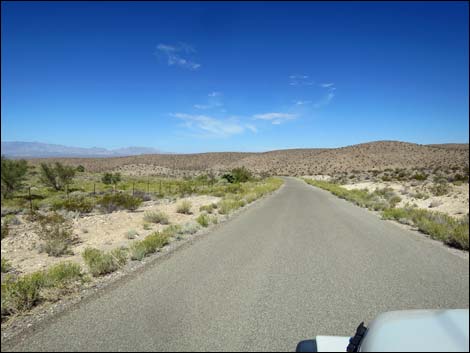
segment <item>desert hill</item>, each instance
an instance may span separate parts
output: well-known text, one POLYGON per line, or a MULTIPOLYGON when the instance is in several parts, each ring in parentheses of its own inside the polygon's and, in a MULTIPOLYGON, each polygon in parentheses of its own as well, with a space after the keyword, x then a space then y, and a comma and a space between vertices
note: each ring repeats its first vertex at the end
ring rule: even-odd
POLYGON ((35 159, 29 160, 34 164, 46 161, 58 161, 73 165, 83 165, 88 171, 99 172, 110 170, 117 170, 127 174, 171 174, 175 171, 198 172, 212 170, 217 172, 231 169, 237 167, 244 166, 256 173, 264 173, 274 175, 290 175, 294 176, 318 174, 331 174, 356 170, 360 171, 402 168, 409 169, 414 168, 437 169, 457 167, 461 169, 468 168, 469 144, 418 145, 418 144, 394 141, 379 141, 338 148, 320 149, 296 149, 280 150, 258 153, 225 152, 215 153, 185 154, 155 154, 125 157, 105 158, 57 158, 35 159))

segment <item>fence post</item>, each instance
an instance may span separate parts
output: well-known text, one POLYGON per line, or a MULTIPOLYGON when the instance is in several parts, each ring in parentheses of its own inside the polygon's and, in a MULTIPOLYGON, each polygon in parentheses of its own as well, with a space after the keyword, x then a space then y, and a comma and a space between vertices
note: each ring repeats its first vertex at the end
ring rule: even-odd
POLYGON ((29 195, 30 207, 31 213, 33 213, 33 209, 32 198, 31 191, 31 187, 30 185, 28 189, 29 191, 29 195))
POLYGON ((96 193, 96 185, 94 182, 93 187, 93 195, 97 194, 96 193))
POLYGON ((65 189, 67 200, 69 198, 68 189, 68 184, 65 185, 65 189))
POLYGON ((134 196, 135 190, 135 182, 133 182, 132 191, 132 196, 134 196))
POLYGON ((148 176, 147 183, 147 195, 149 192, 149 178, 148 176))

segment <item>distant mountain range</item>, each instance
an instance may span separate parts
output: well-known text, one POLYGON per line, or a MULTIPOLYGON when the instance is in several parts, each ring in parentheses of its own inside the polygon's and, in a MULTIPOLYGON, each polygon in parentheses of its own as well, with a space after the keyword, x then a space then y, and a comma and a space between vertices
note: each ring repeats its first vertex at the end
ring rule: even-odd
POLYGON ((108 149, 95 147, 89 148, 72 147, 68 146, 35 142, 3 141, 1 143, 1 154, 11 158, 35 158, 58 157, 107 157, 132 156, 146 154, 157 154, 162 152, 154 148, 142 147, 131 147, 115 149, 108 149))

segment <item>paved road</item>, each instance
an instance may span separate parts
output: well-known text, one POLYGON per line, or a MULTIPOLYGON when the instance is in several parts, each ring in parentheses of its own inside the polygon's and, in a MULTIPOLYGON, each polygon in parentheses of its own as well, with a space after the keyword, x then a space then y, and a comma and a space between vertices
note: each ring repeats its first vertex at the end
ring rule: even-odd
POLYGON ((13 348, 17 350, 150 351, 195 351, 227 350, 276 351, 294 350, 297 341, 321 334, 351 335, 360 321, 369 320, 382 311, 421 308, 469 308, 469 261, 394 224, 382 221, 372 214, 298 180, 288 179, 280 192, 255 205, 211 234, 99 297, 79 306, 41 329, 13 348))

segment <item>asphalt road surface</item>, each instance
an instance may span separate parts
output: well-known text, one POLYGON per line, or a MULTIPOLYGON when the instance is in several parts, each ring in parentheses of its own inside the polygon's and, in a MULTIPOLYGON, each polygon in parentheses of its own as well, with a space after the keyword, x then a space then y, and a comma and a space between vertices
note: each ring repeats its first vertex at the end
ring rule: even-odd
POLYGON ((316 335, 352 335, 360 321, 369 321, 381 312, 393 310, 431 308, 469 308, 469 261, 436 244, 393 223, 380 220, 376 215, 295 179, 288 178, 282 190, 253 206, 192 245, 177 251, 170 257, 97 297, 78 306, 42 327, 15 346, 9 348, 16 350, 66 351, 219 351, 293 351, 299 340, 312 338, 316 335))

